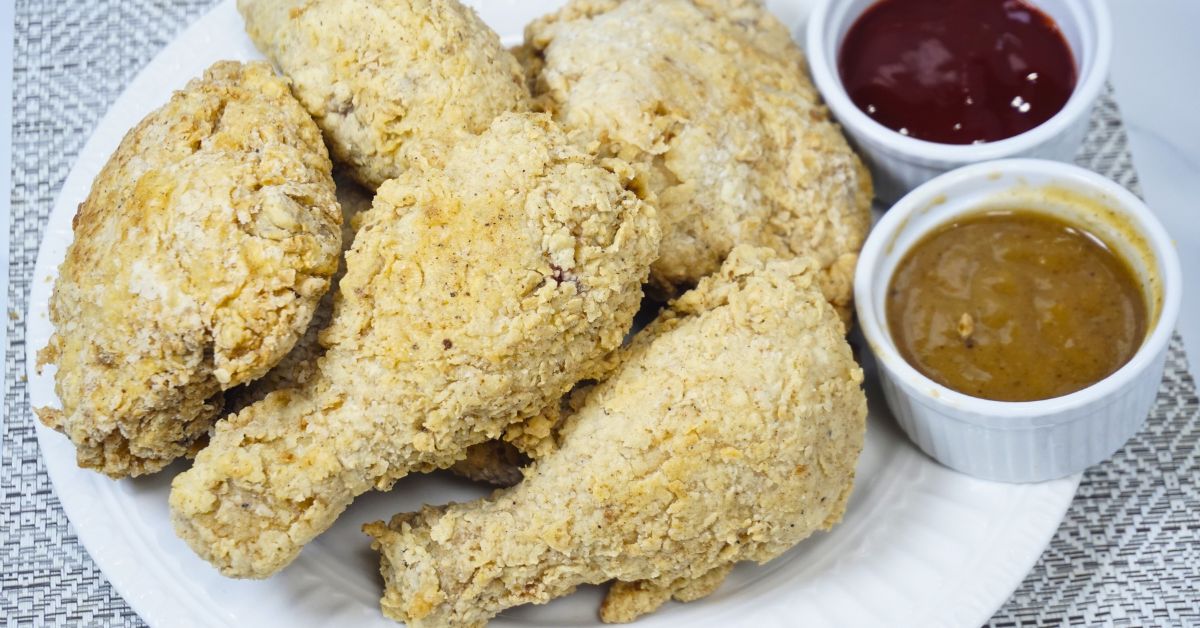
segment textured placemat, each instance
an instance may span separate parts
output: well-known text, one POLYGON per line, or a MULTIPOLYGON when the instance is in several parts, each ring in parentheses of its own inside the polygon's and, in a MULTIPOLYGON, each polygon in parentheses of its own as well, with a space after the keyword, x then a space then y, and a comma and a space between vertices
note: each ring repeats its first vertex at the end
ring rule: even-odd
MULTIPOLYGON (((1108 462, 1087 470, 1073 502, 1050 546, 1026 579, 989 625, 996 628, 1019 626, 1200 626, 1200 408, 1181 339, 1177 334, 1171 343, 1163 383, 1145 428, 1108 462)), ((1140 195, 1141 191, 1119 111, 1110 89, 1101 99, 1091 122, 1087 139, 1076 160, 1081 165, 1108 176, 1140 195)))
MULTIPOLYGON (((128 82, 176 33, 214 4, 216 0, 82 0, 69 2, 17 0, 14 85, 13 175, 8 333, 0 473, 0 617, 6 625, 143 625, 84 551, 60 507, 39 455, 25 383, 24 315, 40 235, 56 195, 82 145, 103 113, 128 82)), ((1195 384, 1189 376, 1183 346, 1177 339, 1172 345, 1163 386, 1147 428, 1109 462, 1088 471, 1074 503, 1049 548, 1017 592, 990 624, 999 627, 1023 625, 1200 625, 1200 424, 1195 384)), ((1109 93, 1098 108, 1080 163, 1139 191, 1119 113, 1109 93)))

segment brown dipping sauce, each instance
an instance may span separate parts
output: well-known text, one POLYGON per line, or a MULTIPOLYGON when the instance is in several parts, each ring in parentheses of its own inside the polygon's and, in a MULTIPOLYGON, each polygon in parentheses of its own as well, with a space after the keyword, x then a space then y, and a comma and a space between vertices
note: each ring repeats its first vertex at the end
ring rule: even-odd
POLYGON ((846 34, 839 56, 839 71, 851 100, 864 112, 885 126, 911 137, 946 144, 966 144, 997 141, 1015 136, 1046 122, 1066 105, 1077 83, 1077 70, 1072 51, 1054 21, 1024 0, 881 0, 864 12, 846 34))
POLYGON ((1092 385, 1124 366, 1140 348, 1147 331, 1147 303, 1140 284, 1130 267, 1096 236, 1053 217, 1029 211, 978 214, 946 225, 919 242, 899 264, 888 291, 887 314, 891 335, 905 360, 934 381, 970 396, 1001 401, 1034 401, 1066 395, 1092 385))

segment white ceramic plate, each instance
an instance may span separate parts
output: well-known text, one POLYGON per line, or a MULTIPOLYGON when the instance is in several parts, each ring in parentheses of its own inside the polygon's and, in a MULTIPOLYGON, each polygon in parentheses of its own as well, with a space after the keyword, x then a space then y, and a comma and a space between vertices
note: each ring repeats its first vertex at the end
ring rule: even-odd
MULTIPOLYGON (((858 470, 858 482, 843 523, 830 533, 818 534, 766 566, 742 565, 714 595, 688 605, 673 603, 638 622, 641 626, 687 625, 830 626, 978 626, 1000 607, 1032 566, 1055 531, 1078 486, 1079 477, 1035 485, 1006 485, 978 481, 945 469, 917 451, 896 428, 868 374, 872 405, 866 446, 858 470)), ((182 464, 151 478, 116 482, 75 466, 73 448, 63 436, 38 425, 39 442, 58 496, 85 547, 118 591, 151 626, 390 626, 376 606, 381 590, 376 558, 359 526, 428 504, 484 496, 485 490, 445 475, 409 477, 388 493, 365 495, 286 570, 265 582, 227 580, 193 554, 173 533, 167 506, 169 483, 182 464)), ((93 179, 128 129, 217 59, 260 59, 244 32, 232 0, 227 0, 178 37, 137 77, 109 111, 81 153, 58 198, 43 238, 31 297, 27 338, 31 404, 35 407, 58 404, 50 370, 40 376, 33 368, 36 353, 52 334, 46 307, 57 268, 72 237, 71 219, 93 179)), ((515 609, 496 619, 493 625, 594 626, 602 589, 590 587, 546 606, 515 609)), ((524 24, 562 1, 478 0, 480 14, 511 43, 519 40, 524 24)), ((768 4, 798 34, 811 0, 778 0, 768 4)))

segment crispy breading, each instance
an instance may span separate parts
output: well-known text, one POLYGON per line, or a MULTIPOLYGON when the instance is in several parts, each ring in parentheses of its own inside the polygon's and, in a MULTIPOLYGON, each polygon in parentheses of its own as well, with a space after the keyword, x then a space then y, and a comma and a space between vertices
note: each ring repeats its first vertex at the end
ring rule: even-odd
MULTIPOLYGON (((533 459, 543 457, 558 448, 558 429, 564 419, 577 409, 595 382, 591 380, 578 385, 569 393, 546 407, 536 415, 508 426, 500 439, 486 441, 469 448, 465 459, 450 467, 450 471, 471 480, 501 487, 509 487, 520 481, 523 475, 522 469, 533 459)), ((620 351, 614 351, 593 370, 593 379, 603 379, 615 368, 620 351)))
POLYGON ((64 409, 38 409, 42 422, 65 433, 76 446, 79 464, 118 478, 153 472, 194 450, 219 413, 221 391, 261 376, 289 352, 306 327, 337 266, 340 220, 328 156, 316 126, 267 63, 219 62, 129 132, 96 179, 73 221, 75 238, 61 267, 49 308, 56 333, 39 357, 39 364, 57 364, 56 389, 64 409))
MULTIPOLYGON (((339 259, 338 269, 331 279, 330 290, 323 296, 313 314, 308 328, 288 354, 274 367, 260 378, 227 392, 224 396, 223 415, 235 414, 251 404, 261 400, 273 391, 302 385, 311 379, 317 370, 317 359, 326 352, 319 342, 319 332, 327 327, 332 318, 334 297, 341 278, 345 273, 345 264, 339 259)), ((337 200, 342 212, 342 257, 352 245, 358 216, 370 208, 373 194, 355 182, 342 170, 334 170, 337 200)), ((491 458, 499 471, 505 463, 504 458, 491 458)))
POLYGON ((528 467, 524 481, 485 500, 423 509, 364 527, 381 553, 384 613, 413 627, 480 626, 505 608, 527 603, 543 603, 571 592, 579 584, 621 580, 601 618, 627 621, 674 596, 690 600, 713 591, 732 563, 745 560, 768 562, 817 530, 830 529, 842 516, 863 442, 866 412, 862 372, 854 360, 837 315, 817 287, 818 264, 808 259, 778 260, 770 249, 737 247, 718 273, 673 303, 652 325, 634 338, 615 374, 595 387, 561 429, 559 448, 528 467))
POLYGON ((293 90, 324 132, 335 159, 349 166, 359 181, 373 190, 416 164, 425 167, 442 163, 449 146, 464 137, 484 131, 499 113, 529 110, 530 104, 520 65, 472 10, 453 0, 238 0, 250 39, 293 80, 293 90))
POLYGON ((600 618, 606 623, 628 623, 643 615, 654 611, 671 599, 683 602, 693 601, 711 594, 720 586, 733 567, 734 563, 728 563, 717 567, 697 577, 686 576, 674 579, 642 580, 633 582, 613 581, 600 607, 600 618))
MULTIPOLYGON (((558 429, 562 423, 578 406, 594 384, 593 379, 579 384, 567 394, 547 406, 535 415, 508 426, 499 438, 483 442, 469 448, 464 459, 449 468, 452 473, 473 481, 488 484, 497 487, 511 487, 523 479, 523 469, 534 459, 542 457, 558 448, 558 429)), ((617 350, 609 354, 593 372, 593 378, 602 379, 613 369, 621 351, 617 350)))
POLYGON ((177 532, 198 553, 231 577, 267 577, 291 561, 304 544, 329 527, 355 496, 373 488, 385 488, 408 473, 448 467, 464 457, 467 447, 498 436, 510 424, 534 415, 594 373, 623 339, 640 304, 641 288, 659 244, 658 217, 615 174, 594 164, 592 157, 571 147, 547 115, 503 114, 485 134, 457 144, 442 167, 415 167, 381 187, 370 210, 363 216, 335 302, 333 322, 320 339, 328 349, 313 379, 298 389, 276 392, 220 424, 190 470, 175 478, 170 499, 177 532))
POLYGON ((555 116, 578 144, 602 156, 617 155, 640 169, 649 194, 655 197, 663 227, 662 255, 652 268, 652 282, 668 295, 713 272, 736 244, 767 246, 783 254, 812 256, 829 272, 821 279, 832 302, 848 314, 854 263, 870 224, 871 178, 829 115, 807 75, 804 57, 785 27, 756 0, 573 0, 558 12, 535 21, 526 30, 526 46, 517 53, 525 64, 537 105, 555 116))

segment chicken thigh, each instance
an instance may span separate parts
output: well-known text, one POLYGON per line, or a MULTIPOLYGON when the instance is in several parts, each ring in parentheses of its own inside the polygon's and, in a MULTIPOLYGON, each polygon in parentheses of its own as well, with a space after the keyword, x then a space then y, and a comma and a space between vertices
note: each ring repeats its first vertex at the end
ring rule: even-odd
POLYGON ((577 144, 599 155, 618 155, 640 169, 658 206, 664 232, 661 255, 652 268, 653 283, 668 296, 715 271, 735 244, 767 246, 782 254, 814 257, 824 270, 821 279, 836 305, 848 314, 854 264, 870 224, 871 178, 831 118, 807 75, 804 57, 785 26, 756 0, 573 0, 558 12, 535 21, 526 29, 526 43, 519 56, 525 61, 536 104, 556 117, 577 144))

